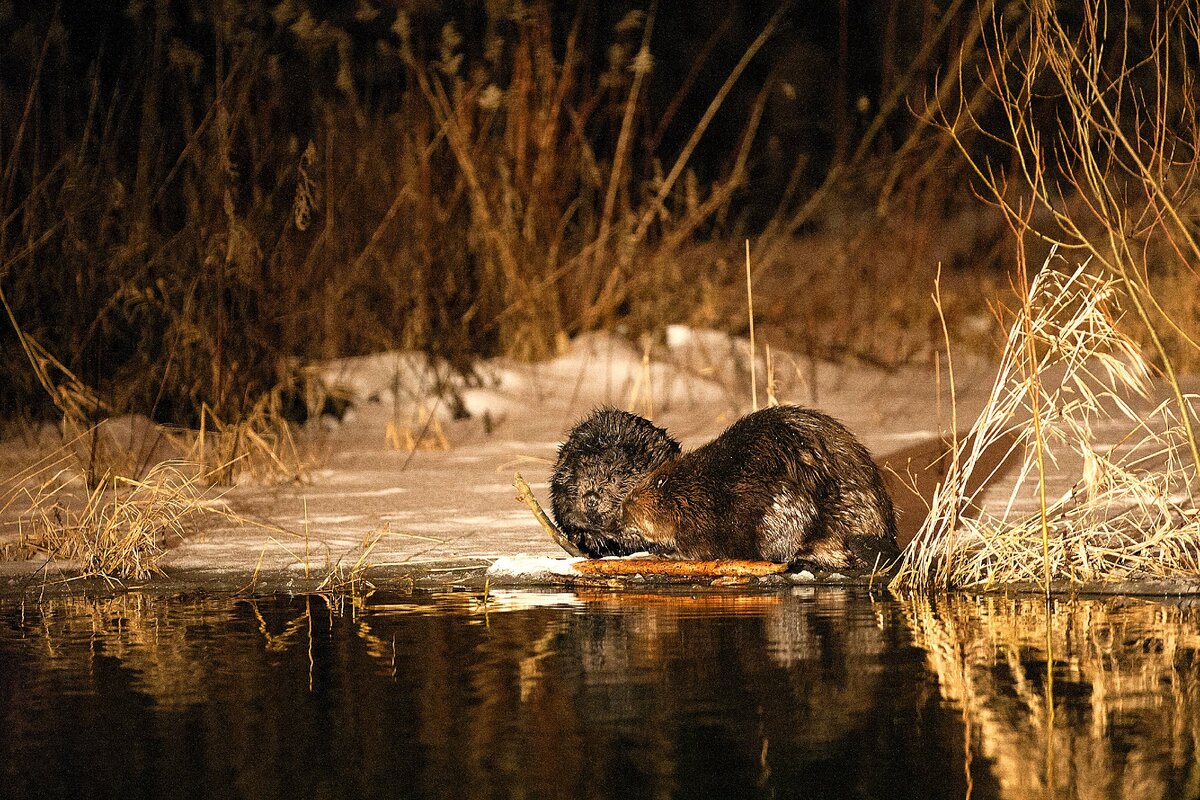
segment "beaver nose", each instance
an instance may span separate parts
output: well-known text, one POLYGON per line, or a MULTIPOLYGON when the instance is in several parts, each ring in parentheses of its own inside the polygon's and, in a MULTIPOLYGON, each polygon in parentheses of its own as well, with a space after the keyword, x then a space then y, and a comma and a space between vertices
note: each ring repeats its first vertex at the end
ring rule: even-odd
POLYGON ((599 495, 595 492, 586 492, 582 497, 583 504, 586 511, 590 514, 595 514, 599 508, 600 502, 599 495))

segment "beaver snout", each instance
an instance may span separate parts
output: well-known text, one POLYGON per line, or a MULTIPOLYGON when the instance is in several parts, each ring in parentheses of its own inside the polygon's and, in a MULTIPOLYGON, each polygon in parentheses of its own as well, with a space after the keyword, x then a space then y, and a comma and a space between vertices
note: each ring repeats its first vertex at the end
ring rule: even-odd
POLYGON ((599 494, 593 491, 590 491, 583 494, 581 500, 586 513, 593 516, 597 513, 600 507, 601 500, 599 494))

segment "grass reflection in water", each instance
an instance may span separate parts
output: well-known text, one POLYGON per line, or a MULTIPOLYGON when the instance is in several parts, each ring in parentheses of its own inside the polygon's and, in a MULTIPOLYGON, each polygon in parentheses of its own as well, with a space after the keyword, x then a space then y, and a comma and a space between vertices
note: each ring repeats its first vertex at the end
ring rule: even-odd
POLYGON ((1062 797, 1183 797, 1197 794, 1199 612, 1185 606, 1124 598, 1057 601, 1048 610, 1043 597, 871 597, 863 592, 821 587, 774 594, 615 592, 454 594, 380 598, 341 605, 319 597, 245 599, 75 598, 32 604, 0 603, 0 697, 5 735, 0 738, 0 774, 9 796, 382 796, 549 796, 1062 797))

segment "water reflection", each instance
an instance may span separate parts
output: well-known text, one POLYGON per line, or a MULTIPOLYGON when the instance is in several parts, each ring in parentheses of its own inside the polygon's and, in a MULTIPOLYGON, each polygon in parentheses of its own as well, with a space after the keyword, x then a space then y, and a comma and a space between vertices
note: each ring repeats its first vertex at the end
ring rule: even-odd
POLYGON ((943 697, 961 709, 973 751, 987 759, 1005 798, 1200 797, 1200 776, 1196 762, 1200 717, 1197 649, 1200 644, 1200 614, 1195 607, 1139 599, 1073 600, 955 596, 910 599, 902 603, 916 643, 924 650, 943 697))
POLYGON ((1049 615, 1042 599, 942 598, 874 599, 859 591, 823 587, 779 593, 492 593, 486 600, 468 593, 338 604, 319 597, 249 600, 120 598, 55 600, 39 606, 0 603, 0 780, 5 796, 284 796, 591 797, 632 796, 885 797, 1196 797, 1199 621, 1191 608, 1120 599, 1058 603, 1049 615))

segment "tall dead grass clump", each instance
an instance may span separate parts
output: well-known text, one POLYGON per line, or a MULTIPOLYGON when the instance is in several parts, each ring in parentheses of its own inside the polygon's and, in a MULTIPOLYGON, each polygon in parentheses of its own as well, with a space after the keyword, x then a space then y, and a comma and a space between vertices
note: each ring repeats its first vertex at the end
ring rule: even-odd
POLYGON ((1189 454, 1188 435, 1173 398, 1147 409, 1152 371, 1136 342, 1122 328, 1122 280, 1090 264, 1066 272, 1053 254, 1034 277, 1014 316, 988 400, 966 435, 954 442, 946 477, 934 493, 929 515, 905 553, 894 586, 925 589, 1031 582, 1049 588, 1053 580, 1080 583, 1195 575, 1200 566, 1200 519, 1194 494, 1195 466, 1189 454), (1005 496, 985 491, 991 479, 1006 469, 1005 496))
POLYGON ((184 536, 186 522, 204 509, 204 489, 193 469, 184 463, 160 462, 140 481, 119 476, 82 491, 70 472, 63 470, 44 476, 31 485, 28 479, 9 489, 0 511, 15 507, 19 534, 18 548, 26 557, 40 556, 57 561, 80 577, 99 577, 114 581, 143 580, 161 572, 157 564, 170 538, 184 536))
POLYGON ((1029 23, 1013 29, 1010 8, 994 10, 984 30, 984 64, 976 75, 993 97, 994 114, 983 116, 965 94, 937 97, 939 120, 975 175, 977 190, 1003 214, 1017 243, 1017 288, 1020 298, 990 400, 966 439, 954 443, 951 472, 937 493, 931 513, 907 554, 896 585, 924 588, 1029 581, 1050 590, 1052 582, 1108 581, 1193 574, 1198 566, 1195 485, 1200 458, 1196 432, 1196 399, 1181 388, 1178 367, 1198 362, 1194 315, 1176 310, 1194 307, 1200 251, 1191 211, 1200 200, 1200 125, 1197 121, 1197 51, 1200 11, 1188 4, 1139 8, 1093 0, 1075 10, 1035 2, 1017 12, 1029 23), (989 503, 966 482, 989 446, 1005 454, 1018 475, 1008 499, 989 503), (1148 412, 1127 401, 1145 391, 1152 371, 1160 374, 1172 398, 1148 412), (1060 497, 1063 451, 1073 453, 1078 479, 1060 497), (1052 259, 1055 248, 1088 264, 1071 273, 1061 272, 1052 259), (1025 262, 1049 244, 1052 256, 1031 280, 1025 262), (1096 442, 1093 430, 1125 430, 1115 441, 1096 442), (995 149, 989 153, 968 143, 982 134, 995 149))
POLYGON ((199 430, 178 432, 174 436, 180 448, 184 450, 186 460, 200 466, 204 482, 216 486, 231 486, 244 479, 260 483, 303 482, 316 460, 315 441, 310 437, 298 437, 293 426, 282 414, 279 392, 273 392, 260 398, 246 414, 229 421, 222 420, 213 409, 203 406, 199 430))
MULTIPOLYGON (((486 46, 497 50, 473 65, 452 22, 443 26, 436 59, 421 54, 409 17, 401 11, 394 22, 407 74, 434 123, 415 148, 445 164, 449 191, 434 194, 461 199, 458 210, 469 229, 468 248, 477 265, 479 302, 473 312, 488 323, 500 350, 523 358, 550 355, 562 335, 612 324, 619 315, 637 315, 644 298, 678 295, 687 278, 676 264, 681 249, 699 229, 728 207, 734 191, 746 183, 745 158, 737 159, 729 175, 701 188, 687 168, 695 147, 740 75, 778 27, 791 4, 784 2, 731 70, 670 167, 634 146, 646 123, 642 111, 655 63, 649 46, 656 12, 632 11, 616 24, 605 72, 589 82, 581 46, 584 6, 577 9, 560 58, 553 51, 549 5, 537 3, 525 9, 508 37, 500 38, 498 24, 486 46)), ((748 149, 756 132, 750 128, 742 139, 748 149)))
POLYGON ((986 63, 979 71, 980 83, 992 87, 996 115, 982 118, 960 92, 957 104, 945 97, 940 119, 974 172, 977 188, 1004 214, 1020 245, 1048 243, 1085 256, 1113 280, 1131 314, 1122 323, 1133 337, 1147 346, 1173 395, 1176 415, 1194 465, 1200 466, 1195 416, 1179 385, 1178 367, 1200 365, 1194 312, 1200 290, 1195 266, 1200 263, 1200 239, 1193 219, 1200 202, 1200 123, 1197 118, 1198 42, 1200 38, 1200 9, 1190 3, 1138 6, 1089 0, 1074 9, 1036 1, 1020 11, 1030 22, 1014 36, 1001 10, 993 11, 985 36, 986 63), (990 154, 967 146, 966 134, 986 135, 997 150, 990 154))
MULTIPOLYGON (((0 343, 39 342, 113 413, 137 412, 197 430, 208 414, 229 427, 259 414, 260 399, 294 380, 295 364, 397 348, 427 351, 466 373, 477 355, 546 356, 571 334, 631 318, 644 327, 660 324, 672 298, 695 295, 695 273, 677 257, 690 240, 709 231, 747 181, 749 155, 762 114, 752 115, 727 168, 709 182, 698 178, 691 162, 699 141, 789 10, 786 1, 756 33, 676 153, 642 146, 668 119, 648 119, 647 96, 657 77, 650 43, 656 12, 632 11, 605 31, 587 2, 565 14, 551 4, 470 3, 453 9, 359 5, 352 13, 302 0, 256 6, 195 7, 186 26, 165 1, 113 21, 120 44, 95 50, 50 8, 29 15, 7 43, 16 68, 4 76, 8 113, 0 119, 0 284, 14 323, 0 330, 0 343), (84 81, 77 80, 80 63, 91 64, 84 81)), ((0 402, 56 418, 19 347, 0 349, 0 402)))

